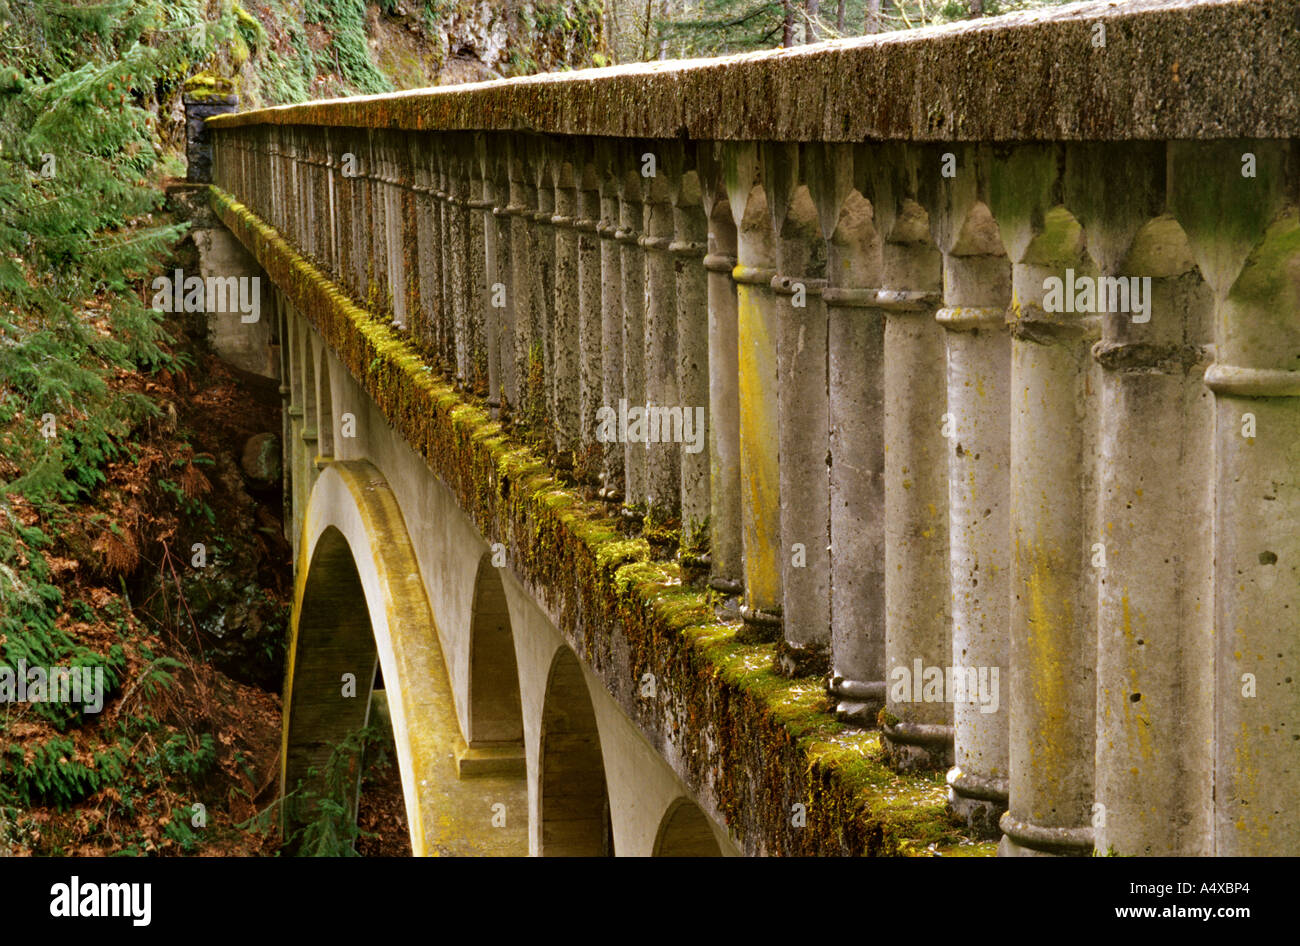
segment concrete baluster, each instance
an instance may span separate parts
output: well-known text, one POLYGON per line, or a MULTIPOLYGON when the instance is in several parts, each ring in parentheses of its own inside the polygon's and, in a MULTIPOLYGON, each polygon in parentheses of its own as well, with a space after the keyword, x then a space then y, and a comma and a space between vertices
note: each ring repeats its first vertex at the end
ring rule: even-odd
MULTIPOLYGON (((637 157, 631 148, 619 148, 615 157, 619 191, 620 221, 615 237, 620 246, 620 267, 622 306, 623 395, 629 407, 645 404, 644 342, 645 324, 645 254, 640 242, 643 224, 642 190, 637 157)), ((645 444, 625 439, 623 446, 625 476, 624 515, 631 518, 644 515, 647 490, 645 444)))
POLYGON ((1297 210, 1297 170, 1294 143, 1256 140, 1169 144, 1169 174, 1176 215, 1186 232, 1215 301, 1215 356, 1203 379, 1215 400, 1215 688, 1214 854, 1224 856, 1277 856, 1300 851, 1300 825, 1295 816, 1295 798, 1300 795, 1300 563, 1300 385, 1300 214, 1297 210))
POLYGON ((454 241, 456 211, 452 191, 452 157, 446 135, 436 136, 437 146, 434 153, 436 162, 435 179, 437 183, 435 194, 438 204, 438 245, 440 256, 440 304, 437 319, 432 325, 428 341, 435 355, 435 365, 441 358, 441 354, 446 348, 445 339, 449 333, 460 291, 454 241))
POLYGON ((1090 353, 1100 331, 1096 315, 1048 311, 1050 279, 1078 275, 1093 276, 1078 223, 1061 204, 1057 149, 1050 146, 1022 146, 990 165, 990 205, 1012 264, 1011 468, 1011 644, 1009 809, 999 821, 1004 834, 999 851, 1006 855, 1087 855, 1093 850, 1094 750, 1097 579, 1100 563, 1096 517, 1097 393, 1100 386, 1099 369, 1090 353))
POLYGON ((677 385, 677 317, 674 261, 669 249, 673 241, 673 218, 669 179, 672 172, 668 159, 668 146, 660 141, 644 145, 642 163, 648 167, 646 156, 653 156, 656 174, 643 178, 643 232, 639 242, 645 251, 645 303, 644 356, 646 417, 644 443, 646 479, 646 513, 648 527, 652 528, 680 519, 680 444, 674 440, 678 433, 670 419, 671 409, 680 407, 677 385))
POLYGON ((579 163, 575 177, 577 199, 575 227, 578 234, 577 274, 578 323, 573 345, 578 355, 578 432, 575 471, 580 480, 592 486, 598 484, 601 467, 601 445, 596 436, 597 422, 596 415, 603 402, 602 380, 602 314, 601 257, 598 229, 601 212, 599 184, 590 143, 585 143, 578 155, 579 163))
MULTIPOLYGON (((476 296, 476 310, 484 325, 486 388, 488 403, 495 416, 499 414, 504 388, 500 350, 501 312, 495 303, 493 287, 497 282, 505 285, 499 274, 508 264, 508 245, 501 251, 496 223, 492 213, 496 205, 496 188, 490 163, 489 150, 491 146, 485 134, 479 134, 474 137, 475 152, 473 161, 477 174, 476 197, 469 203, 478 221, 476 225, 481 242, 471 245, 483 262, 483 289, 476 296)), ((468 363, 463 366, 458 362, 458 372, 467 377, 470 372, 468 363)), ((467 359, 475 354, 467 349, 465 353, 467 359)))
POLYGON ((1009 598, 1010 594, 1010 337, 1006 324, 1011 285, 1010 265, 987 203, 987 174, 974 147, 953 150, 953 176, 930 175, 933 233, 943 257, 944 298, 936 319, 947 332, 947 408, 941 433, 946 439, 952 617, 951 682, 944 690, 953 703, 954 765, 948 772, 949 799, 955 813, 982 836, 998 837, 998 822, 1007 805, 1009 788, 1009 702, 1004 689, 1010 682, 1009 598))
POLYGON ((741 616, 745 623, 744 638, 752 640, 780 640, 782 602, 777 387, 779 382, 777 356, 779 320, 770 280, 776 275, 774 241, 757 146, 746 143, 724 145, 722 156, 729 204, 737 231, 737 265, 732 274, 737 286, 742 542, 745 588, 741 616))
POLYGON ((779 272, 770 280, 778 319, 778 406, 783 638, 777 649, 779 670, 790 676, 824 676, 829 666, 830 614, 829 428, 827 322, 823 293, 826 287, 826 243, 808 181, 821 173, 823 151, 817 146, 804 147, 770 144, 765 151, 765 185, 775 233, 779 272))
POLYGON ((465 152, 463 140, 458 137, 448 144, 449 153, 448 200, 451 215, 450 234, 452 246, 453 282, 452 307, 441 338, 441 360, 444 367, 462 387, 468 383, 468 328, 470 312, 478 302, 472 257, 480 252, 481 243, 472 243, 471 218, 475 216, 468 205, 470 197, 468 170, 466 164, 469 157, 465 152))
POLYGON ((709 526, 709 586, 724 595, 721 611, 727 618, 738 611, 740 596, 744 591, 743 569, 738 387, 739 383, 737 289, 731 275, 737 263, 736 252, 737 237, 714 143, 702 143, 698 148, 702 199, 707 222, 707 254, 703 262, 707 275, 708 311, 708 348, 709 526))
POLYGON ((1103 333, 1092 354, 1101 368, 1098 491, 1100 532, 1106 563, 1099 571, 1096 731, 1095 849, 1129 855, 1203 855, 1212 853, 1213 702, 1203 696, 1213 690, 1213 399, 1202 383, 1213 334, 1213 295, 1197 274, 1190 246, 1177 223, 1165 212, 1165 148, 1163 144, 1067 145, 1065 202, 1083 226, 1089 254, 1101 276, 1094 293, 1103 333))
POLYGON ((417 317, 412 322, 411 331, 418 342, 427 343, 431 336, 431 326, 436 320, 441 303, 440 294, 441 283, 438 221, 439 203, 435 196, 435 183, 431 149, 427 136, 409 135, 408 140, 413 179, 416 253, 419 273, 417 317))
POLYGON ((485 188, 481 166, 476 157, 472 138, 467 137, 462 140, 462 165, 465 175, 465 257, 468 282, 463 320, 456 324, 457 333, 454 354, 457 376, 463 386, 495 400, 500 391, 489 383, 489 354, 488 349, 490 296, 487 274, 486 250, 489 225, 495 230, 490 214, 491 204, 484 196, 485 188))
POLYGON ((370 250, 368 257, 370 272, 367 301, 371 311, 378 317, 389 311, 388 301, 390 293, 389 272, 388 235, 386 225, 386 206, 387 188, 384 182, 385 168, 381 144, 381 131, 367 128, 367 156, 365 162, 365 174, 368 212, 367 219, 370 250))
POLYGON ((550 155, 546 141, 532 138, 529 142, 530 165, 537 196, 536 209, 532 215, 530 262, 533 321, 535 335, 532 344, 541 354, 539 368, 530 370, 530 398, 535 393, 537 423, 534 427, 553 451, 554 419, 552 391, 555 367, 554 336, 556 237, 552 218, 555 212, 555 196, 550 155))
POLYGON ((942 282, 942 258, 930 235, 928 213, 919 205, 912 181, 923 175, 940 173, 937 161, 929 168, 927 152, 899 147, 884 148, 874 172, 876 220, 885 239, 883 247, 883 283, 876 304, 885 311, 884 346, 884 400, 886 571, 886 716, 881 729, 888 762, 898 770, 949 768, 952 762, 952 713, 943 688, 944 671, 951 663, 951 629, 948 546, 948 467, 941 423, 946 410, 945 333, 935 319, 942 282))
POLYGON ((519 408, 519 391, 518 360, 515 352, 517 296, 513 262, 512 217, 510 210, 509 152, 503 139, 495 138, 489 144, 490 159, 485 163, 485 196, 492 201, 491 217, 486 224, 495 231, 495 268, 489 268, 486 279, 488 292, 487 316, 495 325, 489 336, 489 351, 495 346, 495 367, 500 378, 498 396, 504 400, 507 414, 512 416, 519 408))
POLYGON ((824 234, 828 235, 826 268, 828 285, 822 294, 827 313, 829 449, 829 508, 831 556, 831 665, 827 686, 841 719, 873 726, 884 703, 885 616, 884 411, 883 404, 884 312, 875 305, 882 278, 882 239, 876 228, 873 207, 864 195, 868 156, 845 146, 825 149, 822 170, 811 179, 824 234))
POLYGON ((579 442, 579 298, 581 289, 578 270, 579 242, 575 225, 577 209, 575 171, 570 155, 561 153, 557 145, 551 159, 553 177, 554 211, 551 220, 554 230, 553 320, 550 327, 551 349, 551 409, 552 433, 557 465, 560 470, 572 470, 579 442))
POLYGON ((386 137, 384 148, 386 161, 385 189, 387 194, 386 205, 386 224, 389 264, 389 286, 392 322, 401 329, 409 329, 409 301, 410 271, 407 258, 408 239, 407 222, 409 207, 409 168, 398 157, 405 150, 399 148, 397 132, 390 132, 386 137))
MULTIPOLYGON (((707 253, 708 224, 703 209, 699 172, 687 166, 669 177, 674 221, 674 238, 668 249, 674 258, 677 350, 677 396, 683 419, 679 477, 680 484, 681 546, 692 570, 699 552, 708 550, 700 546, 710 514, 710 456, 708 451, 709 365, 708 272, 702 263, 707 253)), ((681 157, 693 159, 693 148, 681 157)))
MULTIPOLYGON (((617 239, 620 209, 617 175, 616 152, 603 142, 599 141, 595 145, 596 167, 600 185, 600 218, 597 231, 600 238, 601 313, 600 344, 602 350, 601 405, 617 412, 624 394, 623 383, 623 352, 622 251, 617 239)), ((611 502, 621 502, 624 496, 623 444, 615 437, 602 444, 600 477, 602 485, 598 495, 611 502)))
POLYGON ((400 245, 404 278, 402 286, 406 307, 403 324, 411 334, 416 337, 424 317, 425 277, 422 269, 428 266, 421 251, 419 236, 421 229, 419 217, 423 214, 423 194, 419 191, 418 174, 418 162, 411 160, 412 148, 411 142, 419 136, 404 132, 398 139, 396 155, 400 172, 400 197, 402 237, 400 245))
POLYGON ((536 426, 538 405, 533 393, 533 371, 541 372, 541 350, 538 342, 531 286, 531 257, 534 241, 532 214, 536 207, 536 192, 527 169, 528 153, 514 135, 506 138, 509 203, 505 209, 508 216, 511 276, 509 304, 513 335, 508 345, 514 359, 513 370, 507 374, 507 379, 513 377, 515 386, 512 405, 517 420, 531 427, 536 426))
POLYGON ((326 207, 323 229, 324 251, 326 255, 328 267, 333 279, 341 285, 344 268, 340 259, 339 218, 339 185, 337 175, 338 169, 336 148, 337 130, 328 127, 322 130, 321 144, 326 207))

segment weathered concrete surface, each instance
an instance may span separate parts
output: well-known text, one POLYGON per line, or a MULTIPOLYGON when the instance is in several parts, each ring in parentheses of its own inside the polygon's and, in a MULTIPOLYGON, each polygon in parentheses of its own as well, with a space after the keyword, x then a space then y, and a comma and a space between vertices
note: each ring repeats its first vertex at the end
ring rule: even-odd
POLYGON ((266 109, 209 120, 218 129, 253 123, 364 126, 418 130, 512 130, 628 137, 737 140, 828 141, 904 138, 921 141, 1103 140, 1295 136, 1300 128, 1300 0, 1251 0, 1202 3, 1185 0, 1137 0, 1121 5, 1097 2, 910 31, 716 59, 640 64, 266 109), (1097 22, 1105 24, 1105 47, 1093 46, 1097 22))

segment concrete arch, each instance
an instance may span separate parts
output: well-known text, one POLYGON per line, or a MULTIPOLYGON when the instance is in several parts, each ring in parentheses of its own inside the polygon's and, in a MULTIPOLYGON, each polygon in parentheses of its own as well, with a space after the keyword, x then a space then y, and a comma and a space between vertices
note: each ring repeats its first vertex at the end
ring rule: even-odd
POLYGON ((679 798, 670 805, 662 818, 654 845, 653 857, 721 857, 723 854, 709 821, 697 804, 686 798, 679 798))
POLYGON ((302 559, 309 564, 298 575, 291 629, 282 738, 281 796, 306 778, 308 769, 327 761, 333 744, 366 722, 376 661, 383 672, 413 851, 416 856, 455 846, 454 828, 445 816, 445 800, 440 789, 454 747, 446 734, 458 731, 451 690, 433 617, 398 502, 382 475, 366 461, 330 463, 317 481, 308 504, 301 538, 302 559), (354 674, 355 697, 343 695, 344 673, 354 674))
POLYGON ((539 790, 539 842, 536 850, 543 856, 610 856, 615 854, 601 741, 591 698, 579 661, 571 649, 564 645, 557 650, 549 671, 541 723, 539 790))
POLYGON ((469 746, 474 749, 513 746, 522 749, 523 727, 518 672, 513 634, 506 594, 499 567, 493 563, 493 553, 490 549, 480 559, 471 614, 467 730, 469 746))

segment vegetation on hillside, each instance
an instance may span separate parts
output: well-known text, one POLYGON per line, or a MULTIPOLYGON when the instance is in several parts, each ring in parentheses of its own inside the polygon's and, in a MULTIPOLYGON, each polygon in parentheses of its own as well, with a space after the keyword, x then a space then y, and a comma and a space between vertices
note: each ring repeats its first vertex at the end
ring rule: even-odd
POLYGON ((274 731, 275 700, 216 672, 192 656, 197 628, 184 640, 184 597, 166 591, 166 578, 185 566, 184 537, 196 520, 211 520, 223 488, 208 479, 215 456, 192 441, 184 405, 198 358, 146 302, 145 281, 161 267, 185 229, 162 216, 161 176, 168 170, 157 129, 157 107, 211 51, 212 38, 193 28, 200 20, 200 5, 169 0, 18 3, 0 0, 0 491, 0 668, 81 668, 102 675, 104 705, 17 699, 11 692, 0 703, 0 851, 41 854, 261 849, 262 837, 233 829, 255 813, 275 746, 257 735, 274 731), (132 595, 164 601, 151 609, 132 595))

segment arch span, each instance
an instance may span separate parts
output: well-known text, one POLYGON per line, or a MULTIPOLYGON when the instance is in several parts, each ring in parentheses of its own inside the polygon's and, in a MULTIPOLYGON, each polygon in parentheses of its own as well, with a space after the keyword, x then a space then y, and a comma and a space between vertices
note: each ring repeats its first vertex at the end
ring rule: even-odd
POLYGON ((523 726, 515 648, 508 606, 499 567, 493 563, 494 551, 490 550, 481 557, 476 579, 471 624, 468 734, 470 747, 515 746, 522 754, 523 726))
MULTIPOLYGON (((383 476, 367 461, 347 461, 327 465, 313 488, 303 524, 301 561, 309 563, 298 575, 291 630, 282 738, 281 797, 328 759, 332 746, 366 722, 376 661, 382 668, 414 855, 458 850, 455 825, 435 815, 447 811, 447 768, 457 727, 451 689, 434 620, 399 504, 383 476), (343 674, 353 673, 354 695, 345 694, 343 674)), ((356 790, 350 798, 355 814, 356 790)))
POLYGON ((721 857, 722 852, 708 820, 697 804, 684 796, 673 802, 663 816, 655 842, 653 856, 658 857, 721 857))
POLYGON ((540 842, 537 849, 542 856, 611 856, 615 854, 602 746, 588 687, 579 661, 571 649, 561 645, 551 663, 543 709, 540 751, 540 842))

